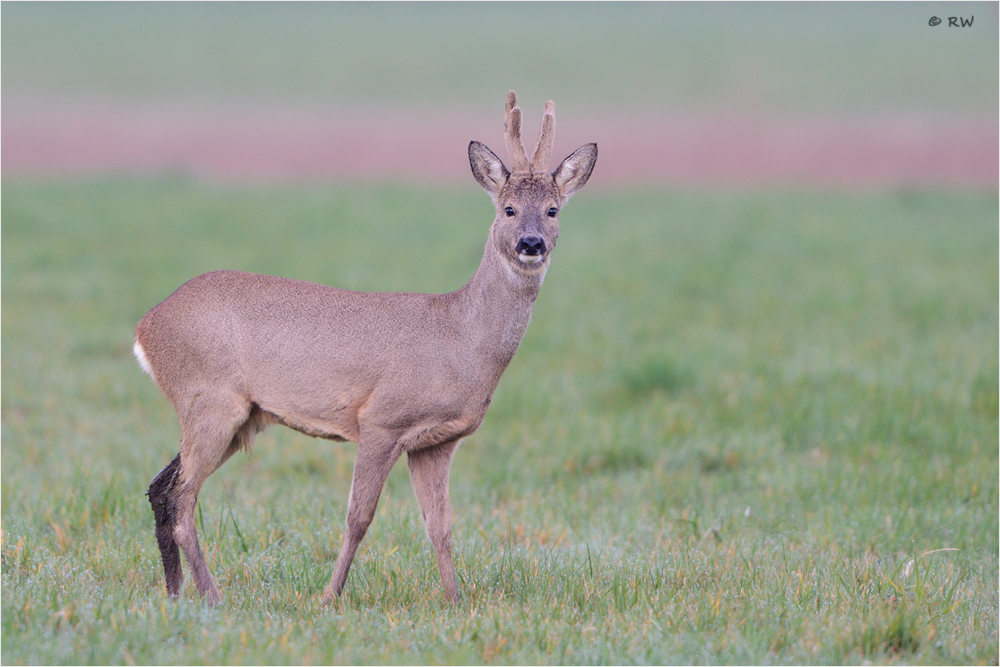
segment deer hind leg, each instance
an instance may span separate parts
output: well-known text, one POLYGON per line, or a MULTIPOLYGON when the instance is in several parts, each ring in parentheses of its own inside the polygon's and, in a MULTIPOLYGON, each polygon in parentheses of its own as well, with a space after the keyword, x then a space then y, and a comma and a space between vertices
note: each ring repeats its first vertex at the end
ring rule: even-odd
POLYGON ((180 461, 180 453, 152 480, 147 493, 152 509, 155 521, 155 533, 160 551, 166 582, 167 594, 175 598, 179 593, 183 575, 178 546, 173 535, 176 516, 176 510, 172 497, 172 493, 179 469, 180 461))
POLYGON ((168 592, 172 597, 178 595, 183 576, 178 554, 178 547, 183 551, 200 594, 211 604, 217 604, 221 599, 206 565, 196 532, 194 514, 199 491, 207 477, 240 449, 248 447, 252 437, 261 427, 258 419, 252 415, 250 404, 240 405, 228 400, 226 409, 210 410, 204 408, 197 411, 198 419, 191 418, 193 411, 182 418, 182 444, 180 454, 152 482, 149 493, 157 523, 157 537, 163 560, 168 592))
POLYGON ((457 440, 437 446, 408 452, 408 464, 412 484, 429 537, 434 549, 442 582, 446 597, 453 602, 458 602, 458 590, 453 565, 451 543, 451 516, 449 492, 449 474, 452 457, 460 442, 457 440))
POLYGON ((374 517, 381 491, 392 467, 401 455, 395 439, 384 435, 380 437, 367 437, 363 433, 359 445, 349 498, 345 533, 330 582, 321 596, 321 604, 327 604, 342 593, 355 553, 374 517))

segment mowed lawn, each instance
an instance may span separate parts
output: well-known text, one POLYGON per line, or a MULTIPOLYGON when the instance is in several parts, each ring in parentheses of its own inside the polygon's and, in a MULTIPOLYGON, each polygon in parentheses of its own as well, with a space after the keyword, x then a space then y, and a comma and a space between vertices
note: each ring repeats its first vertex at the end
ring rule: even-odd
POLYGON ((504 377, 483 427, 458 450, 452 472, 454 543, 462 600, 456 608, 446 604, 403 463, 394 470, 340 600, 325 610, 316 604, 339 548, 356 445, 315 440, 275 426, 208 480, 201 497, 198 530, 225 603, 207 609, 190 589, 177 602, 166 598, 145 487, 178 450, 179 432, 171 407, 130 356, 133 326, 144 313, 188 278, 219 267, 264 272, 362 290, 447 291, 461 287, 478 265, 493 210, 474 182, 454 188, 206 185, 179 177, 40 183, 5 180, 2 191, 2 653, 3 663, 991 663, 998 662, 998 210, 996 193, 902 191, 883 193, 583 191, 561 215, 561 238, 524 342, 504 377))

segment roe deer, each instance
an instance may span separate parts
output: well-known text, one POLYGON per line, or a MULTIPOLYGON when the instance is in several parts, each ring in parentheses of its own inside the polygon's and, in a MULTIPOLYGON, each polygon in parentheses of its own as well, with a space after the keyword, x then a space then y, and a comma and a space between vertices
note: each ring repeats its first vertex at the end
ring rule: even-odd
POLYGON ((212 272, 193 278, 145 315, 136 327, 134 351, 141 367, 155 380, 178 414, 182 437, 179 454, 151 482, 148 492, 169 595, 178 596, 183 577, 179 549, 183 550, 200 595, 213 605, 221 601, 199 546, 194 519, 198 493, 207 477, 269 424, 282 424, 311 436, 359 443, 348 503, 346 530, 329 585, 323 590, 323 604, 341 594, 356 550, 372 521, 384 482, 397 459, 406 452, 412 484, 436 556, 445 595, 452 601, 459 599, 451 553, 451 515, 448 482, 451 459, 461 439, 481 425, 499 380, 522 340, 558 234, 558 213, 569 197, 587 182, 597 158, 596 143, 581 146, 550 173, 548 167, 554 136, 554 104, 546 102, 537 149, 529 163, 520 137, 521 113, 512 90, 506 100, 505 137, 512 164, 511 171, 482 143, 471 141, 468 152, 474 178, 491 196, 497 209, 480 266, 466 286, 448 294, 362 293, 282 278, 231 271, 212 272))

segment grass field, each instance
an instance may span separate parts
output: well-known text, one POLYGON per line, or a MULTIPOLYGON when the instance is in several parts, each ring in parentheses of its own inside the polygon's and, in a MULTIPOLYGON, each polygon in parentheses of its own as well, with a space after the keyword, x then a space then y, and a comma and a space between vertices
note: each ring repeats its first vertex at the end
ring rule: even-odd
POLYGON ((446 604, 403 465, 394 470, 340 602, 321 610, 313 597, 327 582, 340 542, 355 445, 328 443, 274 427, 207 481, 198 527, 225 604, 209 610, 189 591, 178 601, 167 600, 144 490, 177 450, 179 433, 171 407, 131 358, 132 327, 142 314, 189 277, 212 268, 239 268, 367 290, 447 291, 461 286, 478 262, 493 209, 476 186, 426 191, 388 185, 346 189, 217 186, 165 179, 3 183, 2 328, 2 657, 4 664, 85 663, 997 663, 998 325, 996 194, 909 191, 862 195, 787 192, 583 192, 563 215, 561 240, 521 350, 503 378, 485 425, 458 450, 452 474, 456 560, 463 600, 455 609, 446 604))

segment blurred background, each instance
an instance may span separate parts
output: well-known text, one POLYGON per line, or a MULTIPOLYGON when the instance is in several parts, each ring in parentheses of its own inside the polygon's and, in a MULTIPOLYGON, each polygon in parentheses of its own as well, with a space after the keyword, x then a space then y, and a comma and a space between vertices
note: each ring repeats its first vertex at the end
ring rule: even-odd
POLYGON ((534 122, 547 98, 557 101, 557 159, 589 140, 601 145, 595 187, 635 184, 794 184, 860 187, 952 185, 995 188, 997 180, 998 36, 997 3, 514 3, 106 3, 4 3, 2 9, 2 165, 5 176, 92 173, 178 172, 223 179, 297 179, 308 178, 454 180, 469 177, 465 147, 470 139, 483 141, 502 154, 502 112, 505 90, 516 89, 527 118, 526 143, 534 142, 534 122))

